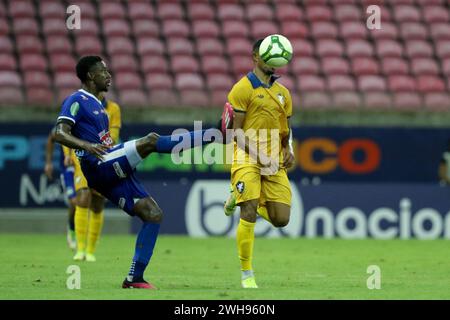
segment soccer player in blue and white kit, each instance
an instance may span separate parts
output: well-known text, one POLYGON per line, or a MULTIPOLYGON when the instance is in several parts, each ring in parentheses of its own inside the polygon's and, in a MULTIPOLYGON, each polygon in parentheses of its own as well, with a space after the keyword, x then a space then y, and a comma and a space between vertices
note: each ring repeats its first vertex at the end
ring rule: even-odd
MULTIPOLYGON (((132 216, 137 216, 144 222, 137 237, 134 255, 129 273, 122 285, 123 288, 138 288, 155 289, 153 285, 145 281, 143 275, 152 255, 159 231, 163 213, 158 205, 136 178, 135 169, 141 160, 149 156, 152 152, 169 153, 178 142, 171 136, 160 136, 155 133, 151 133, 144 137, 113 146, 109 130, 108 117, 103 106, 98 98, 101 92, 107 92, 111 82, 111 76, 103 60, 97 56, 85 56, 80 59, 76 67, 76 73, 82 84, 82 88, 75 92, 64 101, 61 112, 57 120, 55 140, 61 144, 76 150, 76 154, 80 161, 81 167, 90 187, 98 192, 132 216)), ((191 132, 177 137, 181 139, 187 138, 192 140, 192 146, 198 145, 198 134, 204 134, 204 130, 191 132)), ((226 104, 221 123, 222 132, 227 129, 229 119, 232 115, 226 104)), ((210 143, 200 139, 202 144, 210 143)))

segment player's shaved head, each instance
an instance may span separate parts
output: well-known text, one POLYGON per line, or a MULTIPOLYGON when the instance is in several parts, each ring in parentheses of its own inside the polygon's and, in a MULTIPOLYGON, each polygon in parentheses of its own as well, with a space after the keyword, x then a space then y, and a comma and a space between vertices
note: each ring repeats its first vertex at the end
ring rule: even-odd
POLYGON ((85 83, 87 79, 87 75, 91 68, 97 64, 97 63, 102 61, 102 58, 99 56, 83 56, 78 62, 76 66, 76 71, 77 77, 82 81, 80 82, 85 83))

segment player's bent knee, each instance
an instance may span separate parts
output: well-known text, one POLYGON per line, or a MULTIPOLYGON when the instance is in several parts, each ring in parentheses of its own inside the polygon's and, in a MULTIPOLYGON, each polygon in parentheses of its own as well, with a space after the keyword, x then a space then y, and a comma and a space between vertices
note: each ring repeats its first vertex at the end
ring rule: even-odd
POLYGON ((289 222, 289 217, 281 217, 283 218, 279 218, 273 219, 271 220, 274 227, 281 228, 287 226, 289 222))
POLYGON ((156 145, 159 138, 160 137, 159 134, 155 133, 156 132, 151 132, 145 137, 146 141, 152 148, 156 149, 156 145))
POLYGON ((162 210, 157 204, 154 200, 147 198, 143 199, 142 199, 135 204, 134 211, 135 211, 137 216, 141 218, 142 221, 146 222, 161 223, 162 221, 163 216, 163 212, 162 210))

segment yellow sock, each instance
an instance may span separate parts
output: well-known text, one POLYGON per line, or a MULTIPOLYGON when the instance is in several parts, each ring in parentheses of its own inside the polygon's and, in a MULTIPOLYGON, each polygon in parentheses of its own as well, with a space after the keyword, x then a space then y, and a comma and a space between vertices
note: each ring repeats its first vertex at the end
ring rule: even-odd
POLYGON ((75 213, 75 230, 77 245, 77 251, 85 251, 86 249, 86 240, 88 224, 88 208, 84 208, 82 207, 76 206, 75 213))
POLYGON ((265 219, 267 221, 272 224, 272 220, 271 222, 267 209, 267 207, 263 206, 259 206, 257 210, 258 215, 265 219))
POLYGON ((103 224, 104 218, 104 214, 103 210, 97 213, 96 213, 92 211, 90 213, 89 223, 88 236, 87 249, 87 253, 93 254, 95 251, 98 240, 100 236, 103 224))
POLYGON ((254 240, 254 231, 255 223, 250 222, 240 219, 239 224, 237 230, 237 242, 239 257, 241 264, 241 270, 252 270, 252 259, 254 240))

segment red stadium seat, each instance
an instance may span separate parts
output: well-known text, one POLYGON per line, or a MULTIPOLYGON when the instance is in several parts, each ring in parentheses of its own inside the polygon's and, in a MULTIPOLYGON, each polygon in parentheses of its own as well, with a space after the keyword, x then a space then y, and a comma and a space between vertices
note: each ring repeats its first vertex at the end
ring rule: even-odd
POLYGON ((296 82, 294 77, 291 77, 287 75, 283 75, 276 81, 278 82, 287 88, 288 90, 293 91, 295 90, 296 86, 296 82))
POLYGON ((43 55, 39 54, 24 54, 20 55, 20 62, 21 70, 24 71, 32 70, 39 71, 46 71, 47 69, 47 61, 43 55))
POLYGON ((76 29, 72 31, 76 36, 98 36, 100 32, 100 27, 96 20, 87 18, 83 18, 82 23, 81 29, 78 30, 76 29))
POLYGON ((387 75, 403 75, 409 73, 409 67, 407 62, 408 61, 401 58, 392 58, 388 57, 381 60, 383 73, 387 75))
POLYGON ((230 90, 213 90, 211 93, 211 103, 212 107, 222 107, 227 99, 229 91, 230 90))
POLYGON ((150 20, 154 19, 155 15, 154 10, 151 4, 146 2, 133 1, 129 1, 128 4, 128 14, 131 21, 140 20, 150 20))
POLYGON ((103 21, 103 32, 106 37, 110 37, 119 36, 128 37, 130 34, 130 26, 127 21, 116 19, 108 19, 103 21))
POLYGON ((9 5, 9 13, 10 15, 13 19, 27 17, 34 17, 36 13, 35 8, 32 2, 28 1, 22 1, 18 0, 20 1, 8 1, 9 5))
POLYGON ((372 38, 376 40, 385 39, 389 39, 394 40, 398 38, 399 34, 398 29, 396 25, 392 23, 383 21, 382 23, 382 27, 383 28, 379 29, 370 30, 369 34, 372 38))
POLYGON ((420 11, 415 6, 407 5, 397 5, 393 7, 393 10, 395 19, 399 22, 419 22, 421 18, 420 11))
MULTIPOLYGON (((311 56, 314 52, 314 48, 310 41, 301 39, 295 39, 291 41, 291 43, 293 48, 294 56, 295 57, 311 56)), ((328 48, 321 48, 321 50, 329 51, 328 50, 328 48)), ((340 48, 342 51, 342 46, 340 48)))
POLYGON ((247 52, 247 54, 240 56, 235 56, 231 57, 231 67, 232 71, 236 77, 240 77, 247 74, 247 73, 253 69, 253 63, 251 57, 247 52))
POLYGON ((48 108, 53 107, 54 103, 55 103, 54 99, 54 95, 53 91, 47 88, 27 88, 26 93, 27 106, 28 105, 36 105, 50 107, 48 108))
POLYGON ((167 73, 169 69, 167 60, 164 57, 150 54, 150 55, 141 57, 141 69, 145 74, 150 73, 167 73))
POLYGON ((329 1, 327 0, 303 0, 304 5, 308 6, 315 5, 319 5, 324 6, 328 5, 329 1))
POLYGON ((361 20, 361 18, 366 16, 361 11, 361 9, 354 5, 338 5, 334 7, 334 15, 336 20, 340 22, 351 21, 356 21, 354 22, 361 20))
POLYGON ((327 58, 323 59, 321 64, 323 73, 328 75, 329 74, 348 74, 350 70, 348 61, 349 60, 338 57, 329 57, 331 58, 327 58))
POLYGON ((223 42, 212 38, 213 39, 208 39, 208 41, 200 41, 202 40, 197 41, 197 52, 198 52, 200 56, 215 55, 222 55, 225 51, 224 47, 223 42))
POLYGON ((430 29, 430 33, 433 39, 438 41, 441 40, 450 40, 450 25, 446 23, 438 23, 434 24, 431 24, 430 29))
POLYGON ((417 87, 417 86, 416 82, 414 78, 407 75, 393 75, 389 76, 388 81, 389 90, 393 92, 406 91, 410 92, 415 91, 416 91, 417 87))
POLYGON ((134 36, 139 37, 145 36, 152 37, 159 37, 160 30, 159 25, 154 21, 148 20, 144 20, 140 19, 142 20, 132 20, 132 29, 134 36))
POLYGON ((138 64, 136 60, 133 55, 125 54, 117 54, 119 55, 114 55, 110 57, 110 67, 113 72, 138 72, 138 64))
POLYGON ((13 46, 11 40, 7 37, 2 37, 4 36, 0 37, 0 53, 12 53, 13 49, 13 46))
POLYGON ((126 37, 122 37, 118 36, 120 37, 111 37, 107 38, 107 42, 106 49, 109 55, 123 54, 127 54, 130 55, 134 54, 134 45, 130 38, 126 37))
POLYGON ((306 9, 306 17, 307 17, 309 21, 328 21, 332 20, 332 14, 331 10, 328 6, 316 5, 316 3, 313 4, 315 5, 307 6, 306 9))
POLYGON ((311 35, 316 39, 327 38, 331 39, 335 39, 338 35, 338 31, 336 25, 333 23, 321 21, 316 21, 318 22, 313 22, 311 25, 311 35))
POLYGON ((151 90, 171 90, 173 87, 174 83, 173 79, 169 74, 163 73, 147 73, 145 76, 145 83, 147 87, 151 90))
POLYGON ((145 37, 143 38, 138 38, 137 41, 137 50, 140 56, 141 55, 159 55, 164 54, 164 46, 162 42, 159 39, 155 38, 149 38, 145 37))
POLYGON ((226 23, 222 24, 222 30, 223 36, 227 39, 233 37, 248 37, 250 33, 248 25, 245 22, 241 21, 232 21, 234 22, 226 23))
POLYGON ((194 51, 194 47, 193 42, 185 38, 171 38, 167 40, 167 45, 168 51, 170 55, 193 55, 194 51))
POLYGON ((72 52, 72 44, 66 36, 51 36, 46 38, 46 44, 47 52, 52 53, 58 53, 71 54, 72 52))
POLYGON ((46 39, 47 38, 54 35, 67 37, 68 33, 66 26, 66 22, 64 19, 58 18, 48 18, 42 21, 43 24, 42 27, 43 34, 45 35, 46 39))
POLYGON ((309 30, 306 24, 302 22, 295 21, 291 21, 287 21, 281 22, 281 33, 289 39, 290 39, 291 43, 295 39, 305 39, 309 34, 309 30))
POLYGON ((386 91, 386 83, 384 78, 379 76, 373 75, 363 75, 358 77, 358 86, 359 90, 364 92, 377 91, 386 91))
POLYGON ((115 74, 114 81, 114 86, 120 91, 124 89, 137 89, 141 88, 142 82, 140 77, 138 73, 132 72, 117 72, 117 74, 115 74))
POLYGON ((24 84, 26 88, 50 88, 51 84, 50 78, 46 72, 38 71, 27 71, 23 73, 24 77, 24 84))
MULTIPOLYGON (((215 38, 219 37, 220 33, 220 30, 218 24, 213 21, 203 20, 199 20, 201 21, 193 21, 192 26, 193 34, 195 38, 215 38)), ((209 41, 209 39, 205 39, 204 41, 209 41)))
POLYGON ((335 1, 330 1, 330 4, 333 4, 334 6, 345 5, 356 5, 357 1, 358 0, 333 0, 335 1))
POLYGON ((414 92, 399 92, 394 95, 393 102, 394 105, 397 110, 412 111, 420 110, 422 107, 422 102, 421 97, 418 93, 414 92))
POLYGON ((325 91, 325 82, 323 78, 315 75, 304 75, 306 76, 299 77, 297 83, 297 88, 300 92, 301 95, 303 93, 301 92, 320 91, 325 91))
POLYGON ((447 59, 443 59, 442 64, 442 71, 444 75, 448 77, 449 75, 450 77, 450 58, 445 58, 447 59))
POLYGON ((444 5, 445 0, 416 0, 416 2, 422 6, 435 5, 440 6, 444 5))
POLYGON ((59 2, 47 1, 43 1, 39 3, 39 11, 40 15, 43 19, 43 21, 47 20, 48 18, 52 18, 65 19, 66 17, 66 10, 67 8, 62 5, 63 4, 59 2))
POLYGON ((295 21, 295 22, 303 20, 303 13, 300 8, 296 5, 287 3, 277 2, 276 5, 275 13, 276 17, 280 23, 282 23, 286 21, 295 21))
POLYGON ((76 5, 80 7, 80 12, 82 13, 83 27, 84 28, 85 23, 86 19, 96 19, 97 17, 97 10, 94 6, 90 1, 88 2, 86 1, 82 2, 78 0, 76 4, 76 5))
POLYGON ((20 36, 16 36, 16 44, 18 52, 23 53, 42 53, 43 51, 43 45, 41 40, 37 37, 35 36, 24 35, 20 36))
POLYGON ((399 57, 399 58, 403 56, 403 48, 399 42, 392 40, 380 40, 376 42, 376 48, 377 54, 380 59, 384 59, 388 57, 399 57))
POLYGON ((431 92, 440 92, 445 90, 445 85, 444 81, 440 78, 435 76, 426 75, 417 77, 418 92, 424 92, 422 93, 431 92))
POLYGON ((228 42, 226 47, 227 51, 230 56, 239 55, 239 54, 246 55, 244 54, 250 55, 252 51, 252 44, 245 38, 228 38, 227 40, 228 42))
POLYGON ((16 87, 0 87, 0 105, 3 106, 8 106, 23 105, 24 103, 24 99, 23 94, 21 89, 16 87))
POLYGON ((423 9, 423 15, 425 23, 430 24, 438 22, 442 23, 446 23, 448 24, 450 20, 449 17, 449 13, 447 8, 440 6, 425 6, 423 9))
POLYGON ((16 71, 17 67, 17 65, 15 57, 11 54, 3 53, 4 54, 0 54, 0 70, 1 72, 6 71, 16 71))
POLYGON ((191 20, 191 21, 202 20, 206 20, 213 21, 215 17, 214 11, 211 5, 204 3, 193 3, 188 6, 188 14, 191 20))
POLYGON ((163 20, 168 19, 183 19, 184 17, 184 12, 180 4, 176 3, 159 3, 157 7, 157 14, 159 18, 163 20))
POLYGON ((442 59, 449 58, 450 56, 450 42, 441 40, 435 43, 436 51, 437 56, 441 58, 442 59))
POLYGON ((418 75, 438 75, 439 71, 439 68, 437 64, 435 59, 423 58, 415 58, 411 60, 411 69, 413 74, 417 76, 418 75))
POLYGON ((362 39, 366 38, 368 33, 367 31, 367 27, 359 22, 360 21, 356 22, 349 21, 351 22, 343 22, 340 26, 340 36, 344 39, 353 38, 362 39))
POLYGON ((424 104, 425 108, 434 111, 449 111, 450 109, 450 97, 448 93, 428 93, 424 95, 424 104))
POLYGON ((240 5, 234 4, 226 4, 218 3, 217 12, 219 18, 224 21, 235 20, 243 20, 244 18, 244 11, 240 5))
POLYGON ((305 91, 305 93, 300 92, 300 108, 303 109, 303 108, 308 109, 323 109, 330 108, 332 105, 331 97, 327 94, 323 92, 311 92, 305 91))
POLYGON ((10 33, 10 30, 9 25, 5 19, 0 19, 0 38, 2 38, 6 36, 10 33))
POLYGON ((188 24, 182 20, 166 20, 164 21, 163 22, 163 33, 165 37, 188 37, 190 33, 190 29, 188 24))
POLYGON ((411 40, 413 41, 408 41, 406 44, 406 53, 409 58, 418 58, 423 57, 427 58, 432 58, 433 52, 433 50, 431 46, 428 42, 419 40, 411 40))
POLYGON ((119 2, 100 1, 102 2, 99 2, 99 10, 100 16, 103 20, 108 19, 121 19, 121 20, 125 19, 125 9, 123 5, 119 2))
POLYGON ((273 10, 269 5, 263 4, 254 4, 250 3, 246 5, 246 16, 249 21, 262 21, 273 20, 274 18, 273 10))
POLYGON ((342 56, 344 51, 342 44, 342 43, 336 40, 318 40, 316 43, 316 53, 321 57, 342 56))
POLYGON ((75 72, 59 72, 61 73, 56 73, 54 76, 54 83, 55 87, 60 88, 64 88, 76 90, 75 89, 80 86, 80 81, 74 73, 75 72))
POLYGON ((346 53, 349 58, 352 59, 359 57, 371 57, 374 51, 372 46, 368 41, 359 39, 357 40, 349 40, 347 43, 346 53))
POLYGON ((37 36, 38 34, 38 25, 35 19, 33 18, 17 18, 13 20, 13 32, 17 35, 28 35, 37 36))
POLYGON ((427 29, 424 24, 420 23, 419 23, 408 22, 401 24, 400 28, 401 30, 401 34, 402 38, 406 41, 413 40, 426 40, 428 36, 428 32, 427 29))
POLYGON ((362 100, 359 94, 356 92, 346 91, 348 92, 337 92, 333 93, 333 106, 338 108, 345 109, 357 109, 362 107, 362 100))
POLYGON ((199 107, 205 107, 209 106, 209 100, 208 96, 206 92, 202 90, 183 90, 181 91, 180 92, 180 103, 182 106, 199 107))
POLYGON ((207 77, 207 88, 210 90, 232 90, 230 89, 234 86, 233 79, 229 76, 225 74, 209 74, 207 77))
POLYGON ((69 95, 73 94, 77 89, 78 91, 79 86, 76 88, 57 88, 56 104, 60 107, 62 103, 69 95))
POLYGON ((364 57, 360 57, 358 58, 352 59, 351 64, 352 62, 352 70, 354 74, 358 76, 361 75, 374 75, 379 73, 380 69, 378 63, 375 59, 364 57))
POLYGON ((200 68, 198 63, 196 59, 194 57, 190 56, 180 55, 181 56, 174 55, 172 56, 171 57, 171 68, 172 70, 175 74, 180 73, 195 73, 199 72, 200 68))
POLYGON ((101 55, 102 53, 102 45, 98 38, 94 36, 80 36, 76 38, 75 50, 79 56, 86 55, 101 55))
POLYGON ((301 75, 308 74, 318 74, 319 72, 319 64, 315 58, 309 57, 303 57, 299 59, 294 59, 291 64, 291 69, 294 73, 295 74, 301 75))
POLYGON ((253 21, 251 24, 250 28, 250 32, 251 36, 255 39, 264 38, 269 35, 272 34, 278 34, 280 33, 279 26, 273 22, 269 21, 253 21))
POLYGON ((364 105, 366 109, 391 109, 393 104, 392 101, 391 97, 388 93, 380 92, 369 92, 364 95, 364 105))
POLYGON ((354 80, 350 76, 346 75, 331 75, 327 77, 327 89, 330 91, 354 91, 356 87, 354 80))
POLYGON ((175 75, 175 85, 178 90, 200 90, 204 89, 204 84, 203 80, 198 74, 194 73, 180 73, 175 75))
POLYGON ((213 73, 226 73, 230 71, 229 65, 227 60, 222 56, 205 56, 200 60, 202 65, 202 69, 204 73, 208 74, 213 73))
POLYGON ((164 90, 160 90, 150 91, 149 98, 149 103, 150 105, 163 107, 170 106, 176 107, 179 106, 179 101, 178 94, 174 91, 170 89, 166 89, 164 90))
POLYGON ((55 72, 67 71, 71 71, 75 70, 76 62, 73 56, 69 54, 61 53, 52 53, 49 58, 51 69, 55 72))
POLYGON ((142 90, 133 88, 128 88, 130 89, 124 89, 119 92, 120 102, 127 107, 141 107, 148 106, 149 104, 149 100, 146 95, 142 90))

